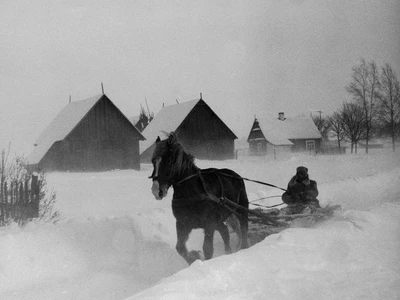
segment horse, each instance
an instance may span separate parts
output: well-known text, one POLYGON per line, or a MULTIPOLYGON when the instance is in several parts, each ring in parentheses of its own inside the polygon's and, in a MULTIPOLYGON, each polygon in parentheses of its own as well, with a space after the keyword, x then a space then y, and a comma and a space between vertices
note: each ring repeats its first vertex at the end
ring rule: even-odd
POLYGON ((214 250, 213 241, 215 229, 219 232, 223 240, 226 254, 231 253, 229 230, 223 222, 228 221, 239 224, 241 231, 237 232, 241 249, 248 248, 247 236, 248 228, 248 209, 249 203, 244 182, 242 178, 232 170, 211 168, 207 169, 201 169, 195 165, 193 156, 187 152, 178 140, 173 131, 162 141, 158 136, 155 144, 155 148, 152 156, 153 172, 151 176, 152 182, 151 190, 156 200, 161 200, 167 195, 168 189, 172 186, 174 191, 172 201, 172 211, 176 221, 177 242, 176 247, 177 252, 184 258, 189 265, 198 259, 212 259, 214 250), (204 229, 203 258, 200 251, 188 251, 186 243, 192 230, 199 228, 204 229))

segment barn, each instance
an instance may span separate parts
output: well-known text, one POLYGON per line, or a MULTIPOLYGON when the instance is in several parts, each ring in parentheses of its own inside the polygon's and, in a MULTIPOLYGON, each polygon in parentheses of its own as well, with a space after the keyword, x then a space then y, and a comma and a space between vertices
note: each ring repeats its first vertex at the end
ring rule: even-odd
POLYGON ((285 118, 284 113, 280 112, 277 118, 255 118, 253 123, 247 140, 249 144, 249 149, 250 155, 264 155, 273 154, 277 152, 298 152, 305 151, 314 153, 320 151, 322 137, 314 123, 310 117, 299 117, 285 118))
POLYGON ((161 139, 165 138, 165 133, 175 132, 179 140, 186 150, 198 159, 221 160, 234 158, 234 142, 237 137, 229 128, 215 113, 204 100, 201 98, 177 104, 163 107, 160 111, 142 133, 147 140, 141 142, 141 162, 149 162, 154 149, 154 143, 158 135, 161 139))
POLYGON ((104 93, 84 100, 71 102, 62 110, 36 140, 34 149, 27 159, 29 168, 33 170, 56 171, 102 171, 116 169, 140 169, 139 140, 145 140, 143 136, 104 93))

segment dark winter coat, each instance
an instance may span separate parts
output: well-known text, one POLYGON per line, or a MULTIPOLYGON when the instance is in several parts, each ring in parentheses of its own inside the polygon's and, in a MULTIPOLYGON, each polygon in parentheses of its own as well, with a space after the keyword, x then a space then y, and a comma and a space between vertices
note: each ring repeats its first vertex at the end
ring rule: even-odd
POLYGON ((317 185, 316 181, 309 179, 308 175, 302 182, 298 182, 296 176, 292 177, 288 184, 287 191, 282 195, 282 199, 284 203, 289 204, 298 204, 303 205, 314 204, 319 206, 319 201, 317 200, 318 192, 317 185))

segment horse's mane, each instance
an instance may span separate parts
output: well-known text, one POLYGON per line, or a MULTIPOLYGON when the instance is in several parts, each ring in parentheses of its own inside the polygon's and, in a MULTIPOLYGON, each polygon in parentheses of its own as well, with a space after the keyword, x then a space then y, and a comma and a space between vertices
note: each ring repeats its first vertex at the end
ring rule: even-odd
POLYGON ((156 143, 156 147, 153 153, 152 159, 159 157, 165 157, 165 155, 169 155, 170 163, 170 176, 174 177, 194 168, 198 169, 194 161, 194 156, 189 153, 187 153, 183 146, 177 139, 174 133, 169 133, 167 139, 160 141, 156 143))

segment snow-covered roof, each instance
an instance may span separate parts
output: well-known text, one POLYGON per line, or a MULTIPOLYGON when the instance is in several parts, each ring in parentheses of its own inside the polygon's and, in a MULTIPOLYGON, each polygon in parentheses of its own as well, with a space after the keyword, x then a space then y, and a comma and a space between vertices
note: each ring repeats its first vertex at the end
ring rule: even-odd
POLYGON ((200 100, 201 99, 196 99, 189 101, 178 104, 166 106, 161 109, 159 113, 157 113, 153 119, 141 134, 147 139, 141 142, 140 151, 141 154, 152 145, 155 141, 157 137, 163 138, 164 132, 169 133, 176 130, 183 121, 200 100))
POLYGON ((138 116, 132 116, 128 118, 130 122, 134 125, 140 120, 140 115, 136 115, 138 116))
POLYGON ((322 137, 311 118, 307 117, 293 117, 291 118, 287 118, 284 120, 264 118, 257 118, 257 120, 264 136, 271 144, 278 145, 294 145, 289 139, 318 139, 322 137))
POLYGON ((41 133, 39 137, 35 142, 36 146, 27 159, 30 164, 38 164, 40 161, 54 143, 57 141, 63 140, 96 103, 104 95, 100 94, 84 100, 71 102, 57 115, 45 130, 41 133))
POLYGON ((100 94, 84 100, 76 101, 68 103, 66 107, 60 111, 60 112, 40 135, 38 139, 35 142, 35 148, 30 154, 27 159, 29 164, 38 164, 51 147, 55 142, 63 140, 78 124, 95 105, 104 96, 106 95, 100 94))

